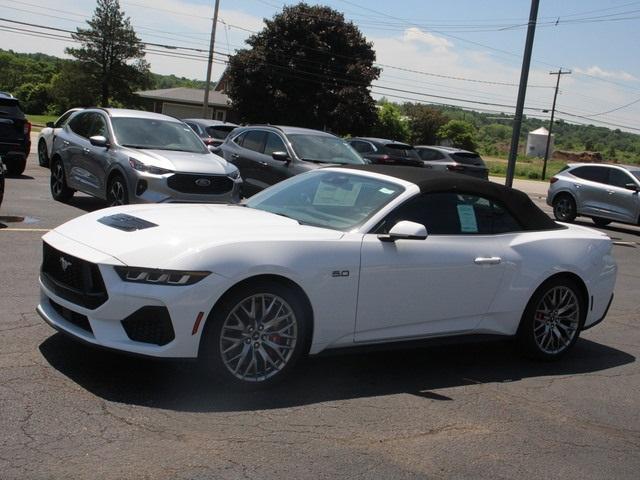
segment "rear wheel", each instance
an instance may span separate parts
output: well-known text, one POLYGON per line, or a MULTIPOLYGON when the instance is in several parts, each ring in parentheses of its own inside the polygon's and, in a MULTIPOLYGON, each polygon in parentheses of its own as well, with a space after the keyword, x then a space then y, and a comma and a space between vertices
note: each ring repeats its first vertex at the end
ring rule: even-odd
POLYGON ((120 175, 114 175, 109 182, 107 190, 107 201, 110 206, 114 206, 125 205, 129 203, 128 190, 124 178, 120 175))
POLYGON ((572 222, 576 218, 577 214, 576 203, 572 196, 568 194, 559 194, 553 201, 553 210, 556 220, 563 222, 572 222))
POLYGON ((611 220, 604 219, 602 218, 595 217, 592 219, 595 225, 599 227, 604 227, 610 224, 611 222, 611 220))
POLYGON ((43 167, 48 167, 49 165, 49 159, 46 144, 44 140, 40 140, 39 144, 38 145, 38 161, 40 166, 43 167))
POLYGON ((562 356, 571 349, 577 340, 586 315, 585 300, 576 282, 569 278, 556 278, 544 283, 534 294, 530 300, 524 312, 518 332, 518 340, 528 354, 536 358, 546 360, 553 360, 562 356))
POLYGON ((50 176, 50 189, 53 199, 57 201, 65 201, 70 199, 75 191, 67 186, 64 168, 61 160, 57 159, 52 162, 50 176))
POLYGON ((310 315, 306 304, 293 289, 279 283, 260 281, 233 292, 223 300, 209 318, 203 335, 201 359, 209 372, 241 388, 257 388, 269 386, 285 378, 305 351, 310 330, 310 315))

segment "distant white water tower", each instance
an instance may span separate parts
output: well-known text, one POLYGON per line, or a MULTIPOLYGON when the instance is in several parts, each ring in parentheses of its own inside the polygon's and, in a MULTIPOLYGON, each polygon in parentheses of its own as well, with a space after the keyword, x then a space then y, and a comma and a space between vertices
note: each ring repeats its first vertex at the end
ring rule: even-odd
MULTIPOLYGON (((547 129, 543 127, 537 129, 528 133, 526 149, 526 155, 528 156, 544 158, 545 154, 547 140, 549 133, 547 129)), ((552 133, 549 150, 549 158, 552 157, 554 149, 554 136, 552 133)))

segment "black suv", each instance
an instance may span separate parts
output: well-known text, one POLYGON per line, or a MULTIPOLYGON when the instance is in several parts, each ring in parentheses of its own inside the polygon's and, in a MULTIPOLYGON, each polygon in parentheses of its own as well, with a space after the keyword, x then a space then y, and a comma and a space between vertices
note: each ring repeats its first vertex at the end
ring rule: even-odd
POLYGON ((350 164, 365 164, 364 160, 343 139, 323 131, 294 127, 263 125, 236 128, 219 148, 224 158, 237 166, 243 179, 243 196, 251 196, 261 190, 292 176, 327 165, 350 164))
POLYGON ((8 174, 16 176, 22 174, 25 169, 27 159, 31 145, 30 139, 31 125, 27 120, 19 105, 19 101, 10 94, 4 92, 0 92, 0 154, 7 168, 8 174))
POLYGON ((364 137, 349 138, 349 144, 368 161, 374 164, 402 165, 407 166, 424 167, 423 163, 414 147, 411 145, 387 139, 364 137))

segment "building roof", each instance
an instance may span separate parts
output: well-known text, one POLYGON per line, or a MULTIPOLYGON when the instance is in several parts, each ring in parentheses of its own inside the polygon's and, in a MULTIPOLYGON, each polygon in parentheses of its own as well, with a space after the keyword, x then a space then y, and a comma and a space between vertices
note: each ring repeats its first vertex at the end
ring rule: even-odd
POLYGON ((528 133, 536 135, 548 136, 549 132, 546 128, 542 127, 539 128, 528 133))
MULTIPOLYGON (((198 89, 182 87, 173 88, 141 91, 135 92, 140 97, 154 100, 199 105, 203 105, 204 95, 204 89, 198 89)), ((228 106, 230 101, 227 95, 218 91, 211 90, 209 93, 209 104, 216 106, 228 106)))
POLYGON ((394 177, 417 185, 423 193, 449 192, 453 191, 462 194, 477 195, 495 200, 500 201, 518 221, 525 230, 545 230, 561 228, 551 218, 538 207, 533 202, 526 194, 518 190, 492 182, 475 178, 467 175, 445 172, 435 172, 429 169, 403 166, 377 165, 347 165, 338 167, 358 171, 366 171, 394 177))

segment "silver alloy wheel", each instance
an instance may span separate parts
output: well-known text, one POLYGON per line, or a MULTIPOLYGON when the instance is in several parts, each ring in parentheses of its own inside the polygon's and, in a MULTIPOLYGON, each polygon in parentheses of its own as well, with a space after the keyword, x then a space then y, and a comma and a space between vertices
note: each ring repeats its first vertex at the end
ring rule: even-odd
POLYGON ((293 309, 283 298, 272 294, 263 293, 250 296, 237 303, 225 320, 222 326, 219 343, 219 350, 225 367, 238 379, 249 382, 258 382, 263 381, 279 373, 287 364, 294 352, 298 339, 298 326, 293 309))
POLYGON ((117 206, 126 204, 125 199, 125 194, 124 187, 121 182, 119 178, 112 180, 109 192, 110 200, 110 206, 117 206))
POLYGON ((565 196, 563 196, 555 202, 554 211, 555 216, 560 219, 570 218, 573 213, 574 208, 571 199, 565 196))
POLYGON ((39 164, 42 165, 46 165, 48 161, 47 156, 46 148, 46 144, 45 143, 41 141, 38 146, 38 156, 39 164))
POLYGON ((548 354, 558 354, 570 346, 578 331, 580 316, 580 304, 577 296, 573 290, 565 286, 557 286, 550 289, 542 298, 535 309, 533 326, 535 342, 541 351, 548 354))
POLYGON ((62 164, 58 160, 54 166, 51 175, 51 188, 52 192, 55 197, 60 196, 63 190, 64 186, 64 172, 62 164))

